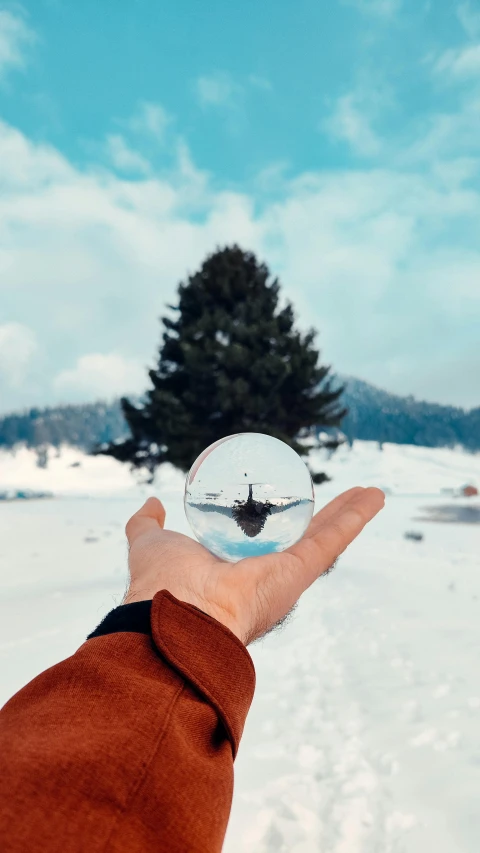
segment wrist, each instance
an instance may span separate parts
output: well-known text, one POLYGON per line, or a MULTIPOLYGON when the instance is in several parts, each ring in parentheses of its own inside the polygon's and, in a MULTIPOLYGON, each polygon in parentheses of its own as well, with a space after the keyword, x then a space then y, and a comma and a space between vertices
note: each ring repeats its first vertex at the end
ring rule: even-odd
MULTIPOLYGON (((226 610, 217 604, 211 603, 194 595, 190 594, 183 590, 167 589, 168 592, 180 601, 190 604, 206 615, 211 617, 229 630, 246 646, 250 640, 248 631, 242 630, 236 618, 226 610)), ((121 604, 129 604, 147 600, 153 600, 156 593, 160 591, 158 588, 152 589, 145 587, 143 588, 130 585, 121 604)))
POLYGON ((156 591, 151 591, 146 588, 144 589, 136 589, 129 587, 125 594, 121 604, 124 605, 142 601, 153 600, 156 591))

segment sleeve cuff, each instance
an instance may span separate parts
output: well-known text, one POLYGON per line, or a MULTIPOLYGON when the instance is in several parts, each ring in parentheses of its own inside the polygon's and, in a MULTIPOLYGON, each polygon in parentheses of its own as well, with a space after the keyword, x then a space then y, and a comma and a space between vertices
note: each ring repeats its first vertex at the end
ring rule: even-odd
POLYGON ((252 701, 255 687, 255 672, 252 660, 246 648, 232 632, 220 623, 194 606, 178 600, 164 589, 157 593, 153 599, 119 606, 108 613, 87 639, 119 632, 133 632, 151 635, 156 648, 172 667, 193 685, 212 705, 221 719, 230 740, 234 757, 237 753, 247 714, 252 701))
POLYGON ((232 746, 233 756, 237 753, 247 714, 252 701, 255 687, 255 672, 252 660, 246 648, 230 630, 192 605, 178 600, 167 591, 163 590, 155 594, 151 607, 151 632, 156 647, 169 663, 202 693, 215 708, 224 725, 232 746))
POLYGON ((150 624, 152 600, 145 600, 124 605, 120 605, 108 613, 94 631, 88 635, 87 640, 96 637, 118 632, 132 632, 150 634, 150 624))

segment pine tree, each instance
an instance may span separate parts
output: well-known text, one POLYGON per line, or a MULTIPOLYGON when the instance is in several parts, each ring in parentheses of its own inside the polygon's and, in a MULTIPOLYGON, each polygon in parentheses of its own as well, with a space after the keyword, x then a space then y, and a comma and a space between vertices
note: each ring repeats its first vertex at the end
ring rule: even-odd
MULTIPOLYGON (((329 367, 319 365, 319 354, 314 346, 315 331, 304 334, 295 329, 292 305, 279 308, 280 282, 271 279, 267 265, 258 262, 254 254, 233 245, 208 256, 199 271, 178 286, 179 306, 169 306, 177 315, 174 320, 163 316, 164 333, 157 367, 149 372, 151 387, 140 406, 122 398, 122 409, 131 434, 124 442, 112 444, 99 451, 136 467, 148 469, 152 476, 158 465, 167 461, 186 472, 203 449, 221 437, 240 432, 259 432, 269 434, 287 443, 303 456, 309 451, 298 439, 315 427, 338 427, 345 412, 338 403, 343 388, 334 389, 329 367)), ((324 474, 316 474, 316 483, 326 479, 324 474)))

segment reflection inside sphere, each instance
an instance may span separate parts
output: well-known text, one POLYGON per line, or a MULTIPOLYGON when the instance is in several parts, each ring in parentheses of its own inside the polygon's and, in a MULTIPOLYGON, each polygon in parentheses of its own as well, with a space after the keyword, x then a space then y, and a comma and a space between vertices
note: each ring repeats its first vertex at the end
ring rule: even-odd
POLYGON ((314 505, 312 481, 307 467, 298 455, 286 444, 270 436, 254 433, 243 433, 224 438, 209 447, 198 457, 187 477, 185 491, 185 509, 187 518, 198 540, 212 552, 223 559, 234 561, 244 558, 284 550, 301 538, 312 516, 314 505))

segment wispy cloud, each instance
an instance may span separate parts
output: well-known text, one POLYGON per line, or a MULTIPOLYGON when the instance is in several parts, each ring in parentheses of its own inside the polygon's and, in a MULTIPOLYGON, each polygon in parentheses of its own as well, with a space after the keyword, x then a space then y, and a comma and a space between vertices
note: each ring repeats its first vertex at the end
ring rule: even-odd
POLYGON ((246 128, 248 119, 247 104, 247 96, 252 89, 267 91, 268 82, 262 78, 252 77, 247 77, 241 82, 237 81, 226 71, 219 70, 207 75, 200 76, 195 83, 195 91, 198 103, 204 111, 217 111, 230 135, 237 136, 246 128))
POLYGON ((210 74, 200 76, 195 83, 195 89, 198 101, 203 108, 222 108, 231 112, 244 110, 245 100, 249 92, 256 90, 260 93, 267 93, 272 91, 271 80, 261 75, 251 73, 240 81, 234 79, 230 73, 218 69, 210 74))
POLYGON ((370 112, 365 99, 361 94, 353 92, 339 97, 330 116, 322 123, 321 127, 334 138, 347 143, 355 153, 362 156, 371 157, 379 154, 382 144, 380 139, 373 129, 370 112))
POLYGON ((26 22, 25 17, 18 13, 14 13, 5 9, 0 9, 0 81, 10 69, 25 67, 26 61, 27 49, 37 38, 26 22))
POLYGON ((400 159, 403 163, 416 163, 461 164, 463 168, 474 169, 470 178, 475 179, 478 166, 478 147, 480 120, 480 96, 474 92, 463 97, 458 109, 450 111, 434 112, 422 118, 414 133, 410 132, 410 140, 406 143, 400 159))
POLYGON ((121 171, 140 174, 147 174, 150 170, 150 165, 147 159, 141 154, 130 147, 122 135, 118 134, 111 134, 107 136, 106 145, 107 154, 113 167, 121 171))
POLYGON ((140 103, 137 111, 128 122, 129 129, 138 134, 146 134, 152 136, 159 141, 163 141, 167 130, 172 121, 171 117, 160 103, 144 101, 140 103))
POLYGON ((255 176, 255 185, 260 191, 266 195, 270 195, 284 190, 287 180, 286 176, 291 164, 285 159, 280 161, 274 161, 259 171, 255 176))
POLYGON ((362 13, 375 16, 386 19, 395 16, 400 9, 402 5, 403 0, 340 0, 343 4, 357 8, 362 13))
POLYGON ((467 35, 472 39, 480 37, 480 8, 473 8, 471 2, 461 2, 457 8, 457 15, 467 35))
POLYGON ((259 89, 263 91, 268 92, 272 91, 273 87, 271 81, 267 78, 263 76, 255 74, 250 74, 248 78, 248 83, 255 88, 259 89))
POLYGON ((449 49, 442 53, 436 61, 434 65, 434 69, 437 74, 442 74, 458 80, 466 79, 476 77, 480 78, 480 43, 468 45, 457 49, 449 49))
POLYGON ((200 76, 196 82, 196 91, 200 103, 202 107, 217 106, 226 106, 230 107, 235 106, 242 95, 244 91, 243 87, 234 81, 230 74, 224 71, 216 71, 209 75, 200 76))

